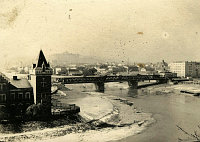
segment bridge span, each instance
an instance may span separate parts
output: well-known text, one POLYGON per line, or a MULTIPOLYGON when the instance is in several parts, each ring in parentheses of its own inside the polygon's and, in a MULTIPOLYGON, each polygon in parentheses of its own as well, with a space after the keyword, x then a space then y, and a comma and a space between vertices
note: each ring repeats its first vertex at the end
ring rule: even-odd
POLYGON ((134 89, 137 89, 138 87, 138 83, 139 81, 150 80, 155 80, 159 83, 165 83, 169 80, 167 78, 159 75, 141 75, 137 74, 139 75, 121 76, 123 75, 113 76, 52 76, 53 83, 54 82, 59 82, 63 84, 69 84, 86 83, 94 83, 97 91, 102 92, 104 91, 104 83, 111 82, 128 82, 129 86, 134 89))

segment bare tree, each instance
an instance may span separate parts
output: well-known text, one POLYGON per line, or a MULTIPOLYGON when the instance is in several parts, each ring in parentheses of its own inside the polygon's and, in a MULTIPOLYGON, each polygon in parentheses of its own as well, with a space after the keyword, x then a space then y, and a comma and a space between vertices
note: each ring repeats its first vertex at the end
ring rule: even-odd
MULTIPOLYGON (((188 138, 186 139, 178 138, 178 141, 189 141, 196 142, 200 142, 200 135, 196 133, 198 132, 195 130, 193 134, 186 131, 182 128, 180 126, 176 125, 178 129, 182 131, 182 132, 188 136, 188 138)), ((198 125, 199 130, 200 129, 200 125, 198 125)))

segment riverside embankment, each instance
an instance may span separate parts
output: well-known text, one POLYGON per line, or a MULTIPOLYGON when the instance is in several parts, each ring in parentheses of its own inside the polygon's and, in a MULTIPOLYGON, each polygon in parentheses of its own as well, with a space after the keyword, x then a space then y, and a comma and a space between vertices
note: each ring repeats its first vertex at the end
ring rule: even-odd
POLYGON ((194 130, 198 130, 199 120, 200 116, 198 108, 200 107, 200 99, 190 94, 180 93, 181 88, 194 87, 186 84, 181 85, 158 85, 136 90, 129 89, 128 84, 126 83, 109 83, 104 85, 106 89, 104 93, 99 93, 95 92, 95 86, 92 84, 87 84, 67 85, 68 89, 53 96, 54 100, 64 103, 75 103, 81 107, 81 119, 74 123, 66 123, 66 120, 60 120, 53 122, 30 122, 15 126, 0 126, 1 133, 0 140, 21 141, 97 141, 102 141, 133 142, 147 142, 151 141, 160 142, 173 142, 178 141, 178 138, 184 138, 186 137, 184 133, 178 130, 177 125, 178 125, 190 133, 194 133, 194 130))
MULTIPOLYGON (((143 112, 147 112, 151 113, 156 122, 147 129, 141 133, 137 135, 130 136, 120 140, 114 142, 133 142, 131 141, 138 142, 150 142, 148 141, 157 142, 178 142, 181 138, 184 141, 193 141, 194 139, 178 129, 177 125, 179 126, 189 133, 193 135, 195 130, 197 134, 200 134, 200 129, 197 127, 200 123, 200 119, 199 121, 200 115, 199 111, 200 103, 200 98, 196 97, 191 94, 184 93, 180 93, 180 89, 198 89, 200 86, 198 85, 185 84, 171 85, 164 84, 164 85, 153 86, 151 87, 140 89, 134 92, 134 91, 123 89, 122 92, 117 93, 117 91, 112 91, 117 88, 117 87, 110 87, 113 89, 109 89, 104 93, 109 94, 114 94, 117 96, 122 96, 127 99, 133 101, 137 108, 141 108, 143 112)), ((125 84, 118 87, 125 87, 125 84)))
MULTIPOLYGON (((103 93, 91 92, 84 91, 84 87, 79 86, 78 92, 73 85, 72 89, 66 89, 59 91, 53 95, 53 101, 55 101, 64 104, 69 104, 74 103, 81 108, 80 116, 76 116, 79 120, 75 123, 65 123, 65 120, 57 120, 53 122, 46 122, 52 125, 44 124, 45 122, 29 122, 29 124, 26 123, 21 125, 21 130, 18 132, 10 132, 7 129, 7 133, 2 132, 0 139, 2 141, 65 141, 67 140, 74 141, 108 141, 121 139, 135 134, 140 132, 145 129, 147 125, 151 124, 154 121, 150 113, 145 113, 139 110, 137 110, 133 102, 127 100, 117 96, 109 95, 109 96, 103 93), (33 130, 27 128, 28 126, 32 126, 33 130)), ((5 129, 6 127, 1 126, 5 129)), ((93 86, 91 89, 93 90, 93 86)))
MULTIPOLYGON (((134 103, 122 98, 110 95, 109 96, 103 93, 91 92, 84 92, 83 95, 85 97, 78 97, 77 93, 72 97, 68 94, 73 92, 68 92, 67 97, 60 99, 60 103, 76 103, 81 109, 80 115, 83 117, 86 122, 91 124, 91 125, 95 126, 96 130, 90 130, 80 133, 73 133, 63 136, 52 139, 46 141, 64 141, 68 140, 75 141, 107 141, 116 140, 139 133, 147 127, 150 124, 154 122, 154 119, 152 118, 150 113, 144 113, 140 111, 135 108, 134 103), (73 98, 77 95, 76 99, 73 98)), ((56 97, 60 98, 57 95, 56 97)), ((60 94, 63 95, 63 93, 60 94)))

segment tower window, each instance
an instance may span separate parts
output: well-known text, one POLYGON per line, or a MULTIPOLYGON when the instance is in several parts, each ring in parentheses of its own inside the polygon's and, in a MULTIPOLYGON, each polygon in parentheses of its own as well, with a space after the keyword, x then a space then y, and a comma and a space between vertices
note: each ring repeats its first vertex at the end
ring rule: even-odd
POLYGON ((45 83, 45 78, 42 78, 43 81, 41 83, 42 87, 45 87, 46 81, 45 83))
POLYGON ((42 99, 46 99, 46 93, 41 93, 41 97, 42 99))

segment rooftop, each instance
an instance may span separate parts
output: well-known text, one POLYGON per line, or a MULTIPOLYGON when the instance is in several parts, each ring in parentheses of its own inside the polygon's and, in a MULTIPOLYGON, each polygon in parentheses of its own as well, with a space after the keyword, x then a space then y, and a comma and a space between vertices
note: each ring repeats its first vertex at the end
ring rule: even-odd
POLYGON ((47 62, 42 50, 41 49, 39 55, 38 60, 37 67, 42 67, 43 63, 46 67, 49 67, 49 64, 47 62))
POLYGON ((17 80, 13 79, 10 79, 10 81, 11 85, 12 85, 17 88, 31 88, 32 87, 29 82, 28 79, 24 78, 20 78, 22 79, 15 79, 17 80))

